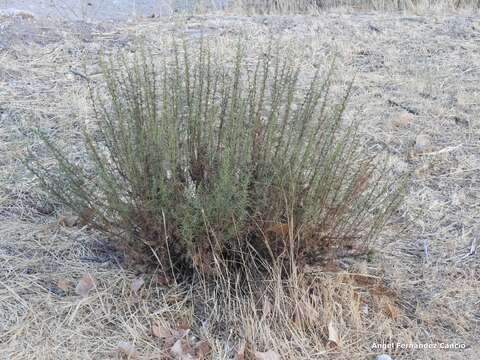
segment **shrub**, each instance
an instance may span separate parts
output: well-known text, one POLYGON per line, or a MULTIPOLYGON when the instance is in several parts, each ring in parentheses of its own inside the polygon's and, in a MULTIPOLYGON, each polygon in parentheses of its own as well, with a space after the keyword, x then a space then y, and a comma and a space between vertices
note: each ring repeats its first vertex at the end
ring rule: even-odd
POLYGON ((268 51, 249 66, 240 46, 232 61, 219 65, 210 47, 202 44, 194 61, 186 45, 180 49, 173 45, 173 56, 164 58, 157 65, 141 50, 131 61, 124 56, 102 63, 104 83, 91 91, 96 128, 84 131, 84 142, 88 161, 86 167, 74 162, 45 135, 41 135, 58 166, 50 170, 34 159, 28 165, 46 189, 79 215, 81 221, 103 232, 130 254, 158 262, 165 271, 182 272, 187 265, 207 274, 219 269, 219 259, 237 262, 248 252, 267 262, 279 262, 294 255, 297 261, 310 261, 359 245, 364 246, 374 239, 398 201, 398 192, 389 190, 389 184, 382 178, 386 172, 378 171, 374 156, 366 155, 362 148, 362 139, 357 135, 358 123, 341 125, 349 91, 335 104, 329 96, 332 71, 322 76, 318 71, 304 89, 299 82, 300 69, 276 51, 268 51))

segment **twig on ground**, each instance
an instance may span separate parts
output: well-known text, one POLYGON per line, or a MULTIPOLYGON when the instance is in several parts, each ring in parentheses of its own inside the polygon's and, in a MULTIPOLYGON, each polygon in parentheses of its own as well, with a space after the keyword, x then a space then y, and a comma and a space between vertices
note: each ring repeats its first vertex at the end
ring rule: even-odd
POLYGON ((394 106, 399 107, 411 114, 414 115, 419 115, 419 111, 415 109, 401 104, 396 102, 396 101, 389 99, 387 101, 390 106, 394 106))
POLYGON ((72 74, 77 76, 87 81, 92 81, 89 77, 83 74, 78 71, 71 68, 69 70, 72 74))
POLYGON ((420 153, 417 155, 424 156, 428 156, 437 155, 445 153, 451 152, 460 148, 464 145, 462 144, 460 144, 456 146, 449 146, 437 151, 430 152, 424 153, 420 153))

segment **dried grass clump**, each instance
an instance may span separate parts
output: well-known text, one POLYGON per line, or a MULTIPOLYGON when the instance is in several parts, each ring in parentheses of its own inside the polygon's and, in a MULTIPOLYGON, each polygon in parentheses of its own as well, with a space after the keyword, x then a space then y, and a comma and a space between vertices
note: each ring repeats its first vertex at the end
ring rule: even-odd
POLYGON ((363 248, 376 236, 400 198, 384 178, 386 172, 377 170, 375 158, 362 150, 362 140, 357 134, 357 123, 349 125, 341 124, 349 92, 335 102, 330 98, 331 72, 324 77, 317 71, 304 90, 299 83, 299 69, 277 51, 268 51, 249 66, 240 46, 233 60, 220 64, 210 47, 202 43, 194 60, 186 43, 182 49, 173 46, 173 58, 163 58, 160 66, 154 66, 152 57, 141 51, 130 60, 125 55, 103 64, 104 84, 91 91, 96 122, 93 130, 85 129, 86 166, 74 161, 46 135, 41 135, 57 165, 53 170, 33 158, 28 165, 46 189, 79 215, 80 221, 106 234, 133 257, 142 262, 157 261, 164 271, 176 274, 195 267, 203 274, 222 273, 253 255, 262 264, 314 261, 341 251, 363 248))

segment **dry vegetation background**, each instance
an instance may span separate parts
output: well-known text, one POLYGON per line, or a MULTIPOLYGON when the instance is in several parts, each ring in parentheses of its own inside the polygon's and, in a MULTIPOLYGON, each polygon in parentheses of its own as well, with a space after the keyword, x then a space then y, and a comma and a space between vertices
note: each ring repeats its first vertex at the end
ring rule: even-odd
MULTIPOLYGON (((255 351, 275 350, 285 359, 366 359, 383 352, 370 348, 373 342, 447 342, 467 344, 464 350, 448 351, 439 349, 391 352, 393 359, 477 359, 480 351, 480 264, 478 252, 480 207, 480 17, 472 14, 440 14, 419 16, 408 13, 349 13, 331 11, 320 16, 183 16, 175 18, 142 19, 128 23, 64 23, 58 26, 24 14, 0 18, 0 359, 114 359, 133 346, 140 359, 168 358, 171 354, 170 332, 191 329, 190 333, 208 344, 217 359, 239 354, 240 333, 255 339, 255 351), (154 54, 162 55, 170 38, 182 34, 190 38, 206 36, 225 49, 236 42, 239 35, 252 44, 252 51, 275 36, 280 42, 290 44, 306 71, 325 65, 333 54, 337 54, 339 86, 356 76, 347 116, 365 118, 363 132, 371 149, 380 149, 389 154, 398 175, 412 170, 415 176, 407 191, 406 200, 369 259, 333 263, 329 269, 311 269, 308 276, 315 277, 325 296, 315 304, 315 312, 303 304, 302 316, 278 313, 287 297, 274 284, 266 290, 274 301, 241 303, 234 298, 216 299, 216 289, 163 285, 160 278, 138 285, 138 273, 126 269, 121 255, 109 248, 104 239, 84 228, 67 226, 62 208, 46 199, 20 161, 28 147, 41 151, 32 129, 35 124, 52 133, 62 145, 80 138, 78 124, 90 120, 86 78, 93 80, 98 76, 98 52, 133 47, 136 39, 144 38, 154 54), (316 321, 321 325, 316 338, 299 330, 288 337, 285 330, 294 328, 298 321, 316 321), (91 276, 96 286, 83 299, 74 289, 85 273, 91 276), (339 346, 332 349, 325 344, 332 331, 327 323, 335 324, 339 346), (195 299, 206 299, 200 308, 195 299), (365 294, 360 302, 357 294, 365 294)), ((70 148, 73 158, 77 149, 70 148)))

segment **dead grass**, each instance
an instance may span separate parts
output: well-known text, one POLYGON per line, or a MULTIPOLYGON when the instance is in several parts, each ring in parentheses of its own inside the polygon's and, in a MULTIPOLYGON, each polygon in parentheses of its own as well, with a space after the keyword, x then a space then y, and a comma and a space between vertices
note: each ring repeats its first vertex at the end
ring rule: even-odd
POLYGON ((276 350, 285 359, 366 359, 387 351, 394 359, 476 359, 479 351, 480 263, 478 257, 480 175, 480 93, 478 89, 480 18, 471 16, 349 15, 331 12, 321 17, 215 17, 211 16, 141 21, 133 24, 97 25, 64 24, 57 26, 26 19, 2 18, 2 47, 0 55, 0 359, 114 359, 119 341, 133 343, 142 359, 156 359, 168 355, 169 347, 151 334, 153 322, 173 328, 188 327, 196 338, 209 341, 215 359, 230 358, 243 339, 250 339, 254 351, 276 350), (404 204, 370 259, 345 259, 324 269, 312 269, 303 277, 292 278, 290 284, 272 280, 258 285, 258 292, 266 297, 226 294, 222 289, 188 285, 170 286, 146 283, 137 296, 132 292, 131 281, 144 269, 126 270, 121 255, 111 250, 99 236, 83 228, 68 228, 56 225, 63 208, 43 197, 20 162, 27 145, 36 150, 38 143, 30 128, 37 122, 62 144, 79 138, 79 123, 90 119, 84 75, 94 80, 97 76, 96 59, 99 51, 132 46, 136 37, 145 37, 155 54, 164 51, 163 42, 179 30, 192 39, 203 35, 215 38, 219 47, 234 43, 240 33, 253 44, 266 43, 273 33, 299 53, 298 60, 307 71, 327 63, 326 58, 335 52, 345 82, 357 74, 348 117, 359 116, 366 119, 363 130, 367 147, 384 150, 400 174, 410 170, 416 174, 404 204), (373 350, 370 345, 384 341, 465 343, 466 349, 451 351, 441 349, 393 351, 373 350), (85 300, 76 295, 73 287, 86 272, 96 280, 96 287, 85 300), (333 321, 340 337, 337 353, 328 347, 328 322, 333 321), (302 322, 304 329, 299 331, 294 309, 314 308, 302 322), (65 292, 59 288, 59 280, 71 282, 65 292), (304 305, 307 293, 315 295, 304 305), (345 273, 363 274, 356 277, 345 273))
POLYGON ((460 10, 464 9, 470 11, 480 9, 480 4, 478 0, 233 0, 231 6, 235 9, 240 9, 247 13, 266 14, 316 13, 330 9, 343 9, 347 11, 367 10, 382 11, 404 11, 417 13, 428 11, 445 11, 460 10))

